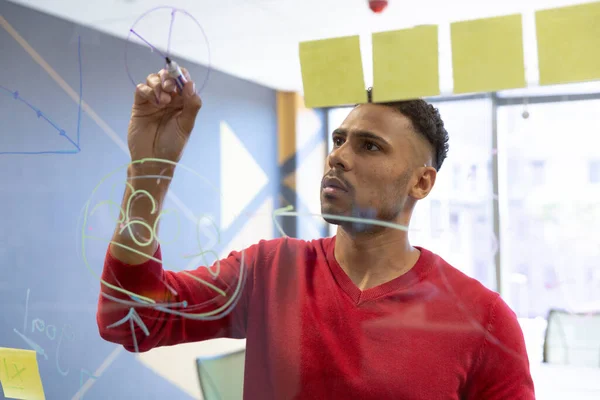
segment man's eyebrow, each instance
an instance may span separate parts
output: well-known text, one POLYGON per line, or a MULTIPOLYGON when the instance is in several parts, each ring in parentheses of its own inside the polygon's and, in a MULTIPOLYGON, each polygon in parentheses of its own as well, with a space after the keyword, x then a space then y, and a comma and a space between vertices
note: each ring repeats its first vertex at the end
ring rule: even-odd
MULTIPOLYGON (((373 133, 369 131, 356 131, 353 135, 362 138, 370 139, 382 142, 389 145, 389 142, 380 136, 373 133)), ((343 136, 347 136, 347 132, 345 129, 337 128, 339 129, 335 129, 332 133, 332 136, 339 135, 343 136)))

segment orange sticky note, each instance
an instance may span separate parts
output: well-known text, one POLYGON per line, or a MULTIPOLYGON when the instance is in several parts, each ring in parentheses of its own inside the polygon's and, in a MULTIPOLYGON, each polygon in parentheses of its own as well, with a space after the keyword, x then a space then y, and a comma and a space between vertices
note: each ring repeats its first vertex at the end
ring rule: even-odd
POLYGON ((300 42, 299 51, 304 92, 305 106, 309 108, 349 105, 368 102, 365 84, 360 47, 359 35, 344 37, 304 42, 300 42))
POLYGON ((594 2, 580 5, 537 11, 536 16, 536 27, 540 80, 540 85, 548 85, 596 80, 600 80, 600 2, 594 2))
POLYGON ((37 362, 37 355, 35 351, 29 350, 6 348, 0 348, 0 381, 5 398, 28 400, 46 400, 37 362))

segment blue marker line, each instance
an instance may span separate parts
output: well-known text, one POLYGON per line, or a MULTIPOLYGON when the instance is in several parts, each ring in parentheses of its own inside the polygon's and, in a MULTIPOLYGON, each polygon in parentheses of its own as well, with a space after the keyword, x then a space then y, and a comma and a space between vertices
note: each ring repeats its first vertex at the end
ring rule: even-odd
POLYGON ((106 327, 107 329, 116 327, 123 324, 127 322, 127 321, 134 322, 142 329, 146 336, 149 336, 149 332, 148 329, 141 318, 139 316, 134 308, 130 308, 129 312, 125 317, 118 321, 106 327))
POLYGON ((65 131, 61 131, 61 136, 63 136, 71 143, 77 148, 77 152, 79 152, 81 150, 77 144, 68 136, 63 132, 65 131))
POLYGON ((125 317, 118 321, 106 327, 107 329, 119 326, 128 321, 129 321, 135 352, 139 354, 139 349, 135 332, 135 324, 137 324, 142 330, 145 335, 149 336, 150 334, 148 329, 141 318, 139 316, 134 308, 130 308, 129 312, 125 317))
MULTIPOLYGON (((20 101, 25 104, 30 108, 35 111, 38 117, 43 119, 47 122, 59 132, 65 132, 57 125, 41 110, 34 106, 23 98, 20 97, 16 100, 20 101)), ((18 95, 18 92, 15 92, 16 95, 18 95)))
POLYGON ((132 29, 130 29, 130 32, 134 34, 151 48, 152 52, 156 51, 156 54, 160 56, 163 59, 167 58, 166 57, 166 55, 162 53, 159 49, 154 46, 140 35, 135 31, 132 29))
POLYGON ((175 17, 176 9, 173 9, 171 12, 171 19, 169 29, 168 38, 166 55, 169 56, 170 56, 171 43, 172 33, 174 22, 175 17))
MULTIPOLYGON (((58 131, 60 135, 66 137, 77 149, 76 153, 81 149, 66 135, 65 131, 56 124, 41 110, 30 103, 25 99, 20 96, 18 91, 13 92, 7 88, 0 86, 0 89, 10 94, 15 100, 19 101, 24 104, 36 113, 37 117, 42 119, 49 123, 52 127, 58 131)), ((65 151, 47 151, 45 152, 0 152, 0 154, 36 154, 57 153, 61 154, 65 151)), ((71 153, 74 151, 69 151, 66 153, 71 153)))
POLYGON ((47 361, 48 357, 43 348, 33 341, 14 328, 14 332, 18 334, 29 346, 39 354, 44 356, 47 361))
POLYGON ((79 143, 80 145, 80 129, 81 121, 82 99, 82 91, 83 83, 82 72, 82 68, 81 47, 80 36, 78 36, 78 61, 80 82, 79 95, 78 115, 77 130, 77 142, 76 147, 80 150, 79 143))
POLYGON ((0 86, 0 90, 4 91, 16 100, 24 104, 34 111, 38 117, 43 119, 59 132, 59 135, 65 137, 77 150, 36 151, 26 152, 0 152, 0 155, 23 155, 46 154, 78 154, 81 150, 80 145, 80 130, 81 122, 82 100, 82 89, 83 85, 82 70, 81 48, 80 35, 78 38, 78 54, 79 80, 80 85, 79 92, 78 118, 77 121, 77 139, 75 141, 68 136, 65 130, 61 128, 55 123, 41 110, 20 96, 18 91, 12 91, 5 87, 0 86))
POLYGON ((130 324, 130 329, 132 334, 132 338, 133 340, 135 353, 139 353, 139 347, 137 342, 137 338, 135 332, 134 323, 133 319, 131 319, 129 320, 130 324))
POLYGON ((79 388, 81 389, 82 388, 84 383, 83 380, 84 374, 88 375, 91 378, 96 380, 100 378, 100 377, 93 374, 85 369, 81 369, 80 372, 80 384, 79 388))
POLYGON ((49 154, 77 154, 81 151, 77 150, 57 150, 55 151, 43 151, 21 152, 0 152, 0 155, 6 154, 7 155, 17 155, 19 154, 23 155, 28 155, 49 154))

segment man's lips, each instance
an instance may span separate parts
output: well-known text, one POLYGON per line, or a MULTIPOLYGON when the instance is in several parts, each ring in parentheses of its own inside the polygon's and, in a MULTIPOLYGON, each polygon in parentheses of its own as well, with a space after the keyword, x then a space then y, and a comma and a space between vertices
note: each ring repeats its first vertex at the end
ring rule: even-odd
POLYGON ((347 186, 340 180, 337 178, 331 177, 323 179, 322 188, 327 191, 339 191, 348 192, 347 186))

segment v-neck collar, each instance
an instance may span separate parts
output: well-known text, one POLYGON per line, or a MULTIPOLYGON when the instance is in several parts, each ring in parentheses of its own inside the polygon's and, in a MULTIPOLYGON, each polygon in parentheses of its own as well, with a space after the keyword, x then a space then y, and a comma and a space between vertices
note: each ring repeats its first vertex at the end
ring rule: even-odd
POLYGON ((428 270, 432 260, 432 253, 422 247, 416 246, 412 246, 420 250, 420 255, 414 266, 406 273, 383 284, 364 290, 359 289, 341 267, 335 257, 335 248, 336 236, 331 238, 327 251, 327 259, 329 267, 336 281, 342 290, 348 295, 355 305, 359 305, 367 301, 371 300, 398 290, 401 290, 409 287, 420 281, 428 270))

